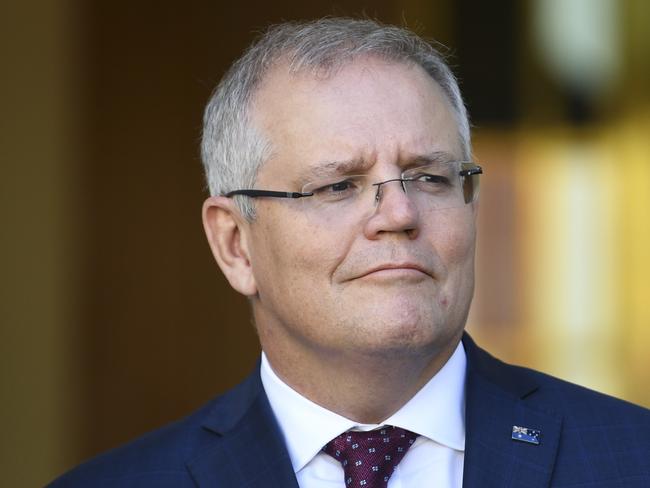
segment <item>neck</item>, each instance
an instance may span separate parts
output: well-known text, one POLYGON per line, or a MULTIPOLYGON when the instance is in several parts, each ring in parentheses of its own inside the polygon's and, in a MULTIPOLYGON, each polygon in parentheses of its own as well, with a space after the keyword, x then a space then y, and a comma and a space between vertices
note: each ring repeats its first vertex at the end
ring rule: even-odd
POLYGON ((276 374, 286 383, 300 394, 323 407, 340 415, 360 423, 369 424, 380 424, 403 406, 441 369, 453 353, 460 339, 460 335, 442 347, 432 346, 424 351, 375 351, 367 353, 356 351, 352 354, 344 352, 303 351, 290 347, 281 347, 277 344, 262 344, 270 364, 276 374))

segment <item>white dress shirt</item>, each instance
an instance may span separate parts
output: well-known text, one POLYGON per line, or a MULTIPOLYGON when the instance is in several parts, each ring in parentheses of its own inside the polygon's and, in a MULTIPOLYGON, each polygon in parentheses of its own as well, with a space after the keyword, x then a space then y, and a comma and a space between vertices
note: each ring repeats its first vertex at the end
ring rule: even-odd
POLYGON ((345 488, 343 468, 338 461, 320 450, 335 437, 348 430, 372 430, 384 425, 393 425, 420 434, 390 478, 387 488, 462 487, 465 438, 464 402, 466 358, 461 342, 454 353, 440 371, 395 413, 379 425, 361 424, 341 416, 314 403, 291 388, 274 373, 264 353, 262 353, 261 378, 266 393, 285 440, 298 483, 301 488, 345 488))

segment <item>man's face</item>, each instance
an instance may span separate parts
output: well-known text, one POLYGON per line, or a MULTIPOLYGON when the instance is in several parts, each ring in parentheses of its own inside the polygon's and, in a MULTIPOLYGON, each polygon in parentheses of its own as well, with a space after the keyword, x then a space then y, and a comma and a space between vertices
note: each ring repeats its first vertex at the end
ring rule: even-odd
MULTIPOLYGON (((258 294, 253 299, 253 308, 263 347, 269 353, 284 351, 325 355, 411 353, 438 354, 454 345, 462 332, 473 292, 475 232, 475 205, 436 211, 422 210, 402 191, 399 183, 384 184, 381 202, 356 220, 350 214, 326 217, 314 214, 300 200, 257 198, 257 217, 250 225, 250 261, 258 294)), ((319 79, 309 74, 290 75, 280 68, 269 75, 254 100, 253 120, 272 143, 272 157, 260 168, 256 188, 297 192, 324 170, 345 162, 342 174, 368 174, 374 183, 400 177, 402 170, 421 164, 428 155, 442 153, 455 162, 462 159, 456 121, 440 88, 420 67, 362 58, 331 76, 319 79)), ((374 205, 367 198, 362 205, 374 205)))

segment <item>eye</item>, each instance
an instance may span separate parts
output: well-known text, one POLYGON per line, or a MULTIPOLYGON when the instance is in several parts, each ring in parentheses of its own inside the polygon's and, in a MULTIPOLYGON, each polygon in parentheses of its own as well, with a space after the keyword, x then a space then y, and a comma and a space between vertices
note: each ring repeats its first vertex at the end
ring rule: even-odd
POLYGON ((342 181, 329 185, 327 188, 328 191, 335 192, 343 192, 348 190, 352 188, 353 186, 351 182, 347 181, 342 181))
POLYGON ((326 201, 333 201, 340 200, 355 196, 359 192, 361 187, 358 182, 352 179, 347 179, 331 183, 319 185, 313 190, 314 195, 320 199, 326 201))
POLYGON ((437 185, 449 185, 450 181, 448 177, 440 174, 419 173, 409 178, 413 181, 426 184, 437 185))

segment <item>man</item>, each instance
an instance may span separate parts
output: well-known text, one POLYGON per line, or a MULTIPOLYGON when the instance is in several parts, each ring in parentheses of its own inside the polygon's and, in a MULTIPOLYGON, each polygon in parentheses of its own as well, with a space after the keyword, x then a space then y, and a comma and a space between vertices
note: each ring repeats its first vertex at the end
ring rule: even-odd
POLYGON ((261 364, 245 382, 187 418, 89 462, 55 482, 53 486, 345 487, 443 487, 650 486, 650 418, 649 411, 532 371, 503 364, 479 349, 463 331, 473 292, 478 179, 482 169, 471 161, 469 122, 455 79, 437 51, 410 32, 369 21, 329 19, 303 24, 285 24, 271 28, 227 73, 207 106, 202 152, 211 194, 203 206, 203 222, 214 257, 232 287, 249 298, 263 351, 261 364))

